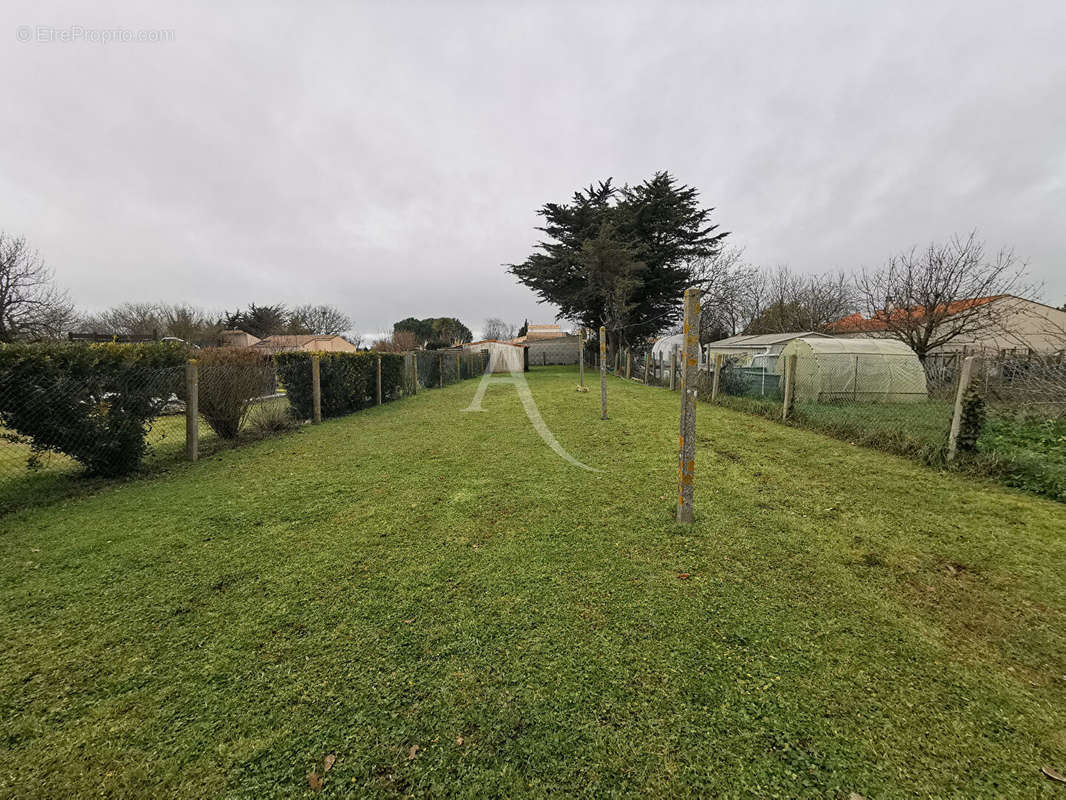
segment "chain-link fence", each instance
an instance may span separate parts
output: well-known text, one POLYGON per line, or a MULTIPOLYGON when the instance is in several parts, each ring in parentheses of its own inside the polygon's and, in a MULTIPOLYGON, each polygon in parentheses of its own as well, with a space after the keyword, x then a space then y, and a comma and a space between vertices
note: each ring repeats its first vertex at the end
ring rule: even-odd
POLYGON ((983 402, 979 420, 980 428, 976 441, 975 456, 979 464, 1011 485, 1038 492, 1066 502, 1066 363, 1062 356, 1014 355, 981 356, 975 360, 971 385, 983 402))
MULTIPOLYGON (((104 479, 170 468, 195 454, 200 458, 234 445, 290 430, 310 418, 311 386, 285 386, 272 358, 216 362, 204 351, 196 366, 141 367, 133 364, 64 367, 42 358, 43 367, 27 368, 30 359, 0 369, 0 512, 64 495, 81 485, 70 478, 84 476, 104 479), (191 425, 188 410, 190 392, 194 392, 197 413, 191 425), (296 389, 301 403, 291 403, 296 389), (195 436, 195 448, 190 447, 189 435, 195 436)), ((481 375, 485 368, 485 354, 451 351, 388 354, 382 383, 381 402, 385 403, 425 390, 481 375)), ((373 354, 358 354, 369 362, 355 398, 337 398, 337 392, 348 392, 353 385, 336 379, 329 369, 322 370, 320 395, 328 417, 330 408, 354 410, 376 404, 377 396, 373 354)), ((311 383, 311 368, 302 373, 295 380, 311 383)))
MULTIPOLYGON (((922 364, 912 353, 843 353, 796 358, 787 413, 785 409, 787 358, 766 359, 763 366, 749 366, 743 357, 724 356, 715 388, 714 359, 709 357, 697 374, 698 399, 807 428, 855 443, 889 451, 934 465, 947 462, 949 439, 965 354, 950 353, 930 356, 922 364)), ((995 354, 975 359, 971 387, 979 400, 980 413, 972 420, 968 440, 974 443, 970 449, 961 448, 956 464, 963 470, 996 476, 1008 484, 1066 501, 1066 360, 1061 356, 995 354)), ((628 377, 646 384, 678 389, 681 379, 668 354, 630 353, 628 377)), ((625 352, 608 360, 609 371, 627 376, 625 352)))

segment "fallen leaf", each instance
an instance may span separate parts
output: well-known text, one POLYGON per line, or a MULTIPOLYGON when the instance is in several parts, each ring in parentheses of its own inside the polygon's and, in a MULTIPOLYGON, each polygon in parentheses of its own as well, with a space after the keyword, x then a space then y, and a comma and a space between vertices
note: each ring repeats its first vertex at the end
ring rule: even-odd
POLYGON ((848 795, 848 800, 866 800, 865 796, 854 792, 853 792, 848 795))
POLYGON ((323 767, 323 772, 328 773, 331 769, 335 763, 336 759, 335 754, 330 754, 325 757, 323 767))
POLYGON ((1066 783, 1066 777, 1054 769, 1048 766, 1044 766, 1041 771, 1049 779, 1062 783, 1066 783))
POLYGON ((683 580, 685 580, 691 577, 690 573, 685 572, 687 573, 681 573, 677 575, 678 579, 683 580))
POLYGON ((410 624, 414 622, 416 618, 412 618, 403 620, 404 624, 410 624))
POLYGON ((417 744, 411 746, 408 756, 408 760, 414 760, 416 757, 420 749, 420 748, 417 744))
POLYGON ((308 783, 313 791, 317 792, 322 791, 323 785, 321 780, 316 771, 312 771, 307 777, 308 783))
POLYGON ((464 738, 462 736, 458 736, 456 741, 457 745, 461 746, 464 742, 464 738))

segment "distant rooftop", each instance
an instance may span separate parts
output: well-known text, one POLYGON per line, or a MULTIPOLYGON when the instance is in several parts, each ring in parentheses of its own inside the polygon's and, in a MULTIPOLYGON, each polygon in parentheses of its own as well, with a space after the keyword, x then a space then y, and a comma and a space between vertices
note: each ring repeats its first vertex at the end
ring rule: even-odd
POLYGON ((738 335, 710 343, 709 347, 714 348, 745 347, 765 347, 790 341, 794 339, 803 337, 832 338, 825 334, 811 331, 752 335, 738 335))

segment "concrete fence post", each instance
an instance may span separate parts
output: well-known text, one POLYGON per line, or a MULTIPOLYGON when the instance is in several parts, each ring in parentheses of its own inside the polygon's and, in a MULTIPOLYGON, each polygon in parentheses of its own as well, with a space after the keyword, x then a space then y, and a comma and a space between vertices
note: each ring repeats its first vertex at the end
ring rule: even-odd
POLYGON ((198 424, 199 420, 198 403, 198 361, 194 359, 189 359, 186 364, 185 376, 186 392, 186 453, 188 460, 193 461, 198 460, 198 424))
POLYGON ((315 425, 322 422, 321 399, 320 355, 317 352, 312 355, 311 367, 312 389, 313 414, 312 421, 315 425))
POLYGON ((711 397, 711 402, 716 402, 719 391, 721 371, 723 366, 724 358, 723 354, 717 353, 714 357, 712 386, 711 397))
POLYGON ((786 422, 793 410, 795 389, 795 377, 797 356, 794 354, 787 356, 785 365, 782 413, 782 422, 786 422))
POLYGON ((954 460, 957 454, 958 438, 961 430, 962 418, 964 407, 965 395, 971 383, 976 356, 966 356, 962 363, 961 372, 957 389, 948 441, 946 457, 949 462, 954 460))
POLYGON ((599 333, 599 350, 601 401, 601 420, 607 420, 607 394, 606 371, 606 329, 601 325, 599 333))
POLYGON ((678 466, 678 489, 676 521, 683 524, 694 523, 694 471, 696 428, 696 381, 699 355, 698 344, 699 293, 696 288, 685 290, 684 301, 683 345, 681 357, 680 391, 681 397, 679 461, 678 466))
POLYGON ((383 401, 382 394, 382 360, 381 356, 377 356, 376 373, 376 395, 377 405, 381 405, 383 401))

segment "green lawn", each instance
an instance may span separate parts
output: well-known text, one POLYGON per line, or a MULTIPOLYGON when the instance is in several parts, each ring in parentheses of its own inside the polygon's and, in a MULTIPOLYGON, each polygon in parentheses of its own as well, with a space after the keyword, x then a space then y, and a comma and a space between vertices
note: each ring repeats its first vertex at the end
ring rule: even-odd
MULTIPOLYGON (((0 515, 18 508, 49 502, 84 493, 86 489, 110 485, 107 480, 85 480, 83 467, 75 460, 61 453, 48 451, 38 454, 39 463, 32 470, 26 467, 32 452, 28 445, 0 438, 0 515)), ((150 448, 139 477, 150 476, 169 470, 185 459, 186 435, 184 414, 162 416, 153 420, 147 438, 150 448)), ((202 455, 209 455, 239 445, 257 437, 255 422, 267 409, 288 407, 288 401, 284 396, 255 402, 249 409, 245 427, 238 442, 232 443, 218 438, 202 418, 199 425, 199 450, 202 455)), ((0 434, 8 432, 0 427, 0 434)))
MULTIPOLYGON (((928 464, 943 464, 954 404, 943 400, 910 403, 796 402, 791 423, 852 442, 915 458, 928 464)), ((956 467, 970 473, 994 476, 1007 485, 1025 489, 1066 503, 1066 418, 1018 413, 1003 405, 987 408, 987 418, 978 441, 976 454, 960 457, 956 467)), ((721 395, 721 405, 778 420, 781 414, 781 399, 721 395)))
POLYGON ((961 475, 939 473, 906 460, 720 407, 698 405, 697 525, 674 525, 678 395, 611 378, 609 422, 598 421, 599 392, 575 393, 575 372, 546 367, 528 378, 544 419, 565 449, 600 473, 573 468, 540 441, 511 386, 490 387, 481 413, 460 413, 474 394, 474 380, 174 467, 168 473, 0 518, 0 696, 3 701, 0 797, 311 797, 307 774, 335 755, 320 796, 544 796, 905 797, 1062 797, 1066 788, 1041 777, 1044 764, 1066 772, 1066 506, 961 475))

